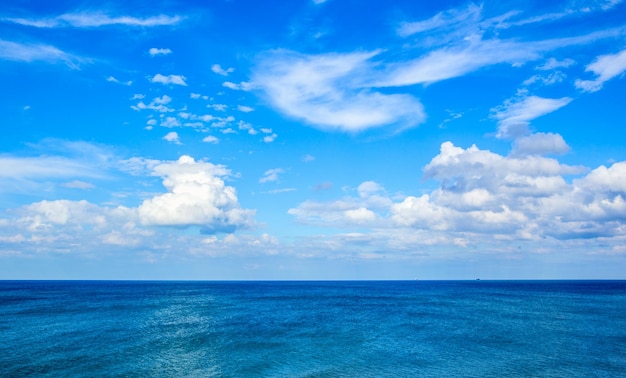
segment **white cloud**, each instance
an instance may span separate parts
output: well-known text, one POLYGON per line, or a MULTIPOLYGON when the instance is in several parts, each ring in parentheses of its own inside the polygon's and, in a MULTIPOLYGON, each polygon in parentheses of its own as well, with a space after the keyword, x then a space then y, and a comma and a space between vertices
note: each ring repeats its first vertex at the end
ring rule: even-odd
POLYGON ((242 112, 247 113, 254 111, 254 108, 247 106, 239 105, 238 104, 237 109, 242 112))
POLYGON ((93 166, 87 161, 76 159, 52 156, 32 157, 20 157, 4 156, 0 155, 0 180, 9 180, 13 181, 80 177, 103 178, 104 174, 93 166))
POLYGON ((435 16, 427 20, 415 22, 403 22, 397 30, 398 35, 405 37, 418 33, 440 29, 449 30, 460 29, 464 29, 468 26, 472 26, 479 22, 481 17, 482 6, 478 6, 474 4, 469 4, 465 9, 453 9, 437 13, 435 16))
POLYGON ((512 155, 521 155, 528 154, 533 155, 562 154, 568 152, 570 148, 563 139, 561 135, 552 133, 534 133, 532 134, 515 139, 513 147, 512 155))
POLYGON ((274 168, 276 169, 272 169, 265 171, 264 176, 259 179, 260 184, 261 183, 272 182, 278 181, 278 175, 284 173, 284 170, 281 168, 274 168))
POLYGON ((132 85, 133 82, 129 80, 129 81, 124 82, 120 81, 113 76, 108 76, 110 77, 107 77, 106 81, 111 82, 128 86, 132 85))
MULTIPOLYGON (((175 109, 167 106, 166 105, 170 103, 172 99, 166 95, 162 95, 164 96, 154 98, 149 104, 146 104, 142 101, 141 101, 135 105, 131 105, 131 108, 137 111, 144 110, 151 110, 162 113, 173 112, 175 111, 175 109)), ((136 95, 132 98, 144 98, 136 95)))
POLYGON ((180 127, 181 125, 180 121, 177 118, 173 117, 167 117, 161 122, 160 126, 171 128, 174 127, 180 127))
POLYGON ((540 58, 539 47, 521 43, 494 39, 488 40, 483 40, 478 35, 463 41, 457 45, 432 51, 423 56, 408 62, 390 64, 387 72, 375 85, 385 87, 404 86, 418 84, 427 84, 462 76, 486 66, 504 63, 517 64, 540 58))
POLYGON ((91 183, 78 180, 73 180, 73 181, 62 184, 62 186, 69 188, 82 189, 92 189, 96 187, 91 183))
MULTIPOLYGON (((296 217, 299 222, 321 225, 329 225, 343 227, 368 224, 375 227, 380 226, 385 222, 384 215, 389 209, 392 204, 392 200, 380 195, 384 192, 384 188, 375 182, 369 181, 361 184, 358 189, 359 194, 358 198, 348 197, 339 200, 328 202, 305 201, 296 208, 289 209, 288 213, 296 217)), ((332 188, 332 184, 328 183, 323 183, 318 186, 319 190, 332 188)))
POLYGON ((128 16, 112 16, 102 12, 83 12, 81 13, 68 13, 52 18, 31 19, 19 18, 4 18, 3 20, 23 25, 41 28, 74 27, 84 28, 117 25, 144 27, 165 26, 178 24, 184 18, 180 16, 171 16, 161 15, 143 18, 128 16))
POLYGON ((13 61, 28 62, 26 63, 41 61, 51 63, 63 62, 71 69, 79 69, 81 63, 89 62, 89 60, 72 54, 67 53, 51 45, 39 44, 24 44, 0 39, 0 59, 13 61))
POLYGON ((592 63, 586 67, 586 71, 590 71, 599 76, 594 80, 576 80, 575 84, 578 89, 587 92, 595 92, 601 89, 604 83, 609 80, 622 74, 626 69, 626 50, 622 50, 621 52, 611 55, 606 55, 600 56, 592 63))
POLYGON ((498 119, 498 129, 497 136, 500 138, 514 138, 522 136, 528 133, 528 128, 530 121, 539 117, 557 110, 570 103, 572 99, 568 97, 557 99, 544 98, 536 96, 524 96, 507 100, 504 104, 491 110, 493 118, 498 119))
POLYGON ((272 143, 276 139, 278 135, 275 133, 270 134, 272 135, 267 135, 262 138, 263 142, 268 143, 272 143))
POLYGON ((230 175, 230 171, 224 167, 206 162, 198 162, 186 155, 181 157, 175 162, 168 162, 155 166, 153 175, 163 177, 163 184, 169 192, 144 201, 138 209, 138 213, 142 223, 146 225, 173 226, 201 226, 205 232, 231 231, 241 228, 247 228, 253 225, 254 210, 242 209, 239 205, 235 189, 230 186, 226 186, 222 178, 230 175))
POLYGON ((560 61, 554 58, 550 58, 542 65, 535 68, 538 70, 546 71, 553 70, 559 68, 567 68, 575 64, 575 61, 571 59, 565 59, 560 61))
POLYGON ((190 96, 191 99, 197 99, 201 98, 201 94, 197 93, 191 93, 190 96))
POLYGON ((311 162, 315 160, 315 157, 313 155, 307 154, 303 157, 303 161, 306 162, 311 162))
POLYGON ((224 76, 228 76, 230 73, 234 72, 234 68, 223 69, 219 64, 214 64, 213 66, 212 64, 211 70, 215 73, 224 76))
POLYGON ((168 48, 150 48, 149 51, 148 51, 151 56, 164 55, 168 55, 172 53, 172 50, 168 48))
POLYGON ((183 86, 187 86, 186 79, 184 76, 180 75, 168 75, 166 76, 161 74, 157 74, 149 80, 154 83, 160 83, 165 85, 170 84, 180 85, 183 86))
POLYGON ((225 111, 228 107, 227 105, 223 104, 210 104, 206 107, 209 108, 213 109, 217 111, 225 111))
POLYGON ((365 53, 306 55, 284 50, 277 50, 269 53, 261 60, 253 75, 253 86, 262 90, 274 107, 289 116, 303 120, 312 125, 323 129, 353 132, 363 131, 370 128, 394 125, 400 129, 417 125, 426 118, 421 103, 414 97, 402 94, 383 94, 364 87, 364 80, 370 76, 369 59, 377 55, 379 51, 365 53))
POLYGON ((202 139, 202 141, 208 143, 215 144, 219 143, 219 139, 217 137, 210 135, 202 139))
POLYGON ((440 153, 424 168, 424 178, 437 180, 441 186, 430 193, 416 196, 388 196, 383 187, 374 182, 363 182, 358 189, 358 195, 328 202, 305 201, 288 212, 301 222, 342 228, 369 226, 368 234, 376 236, 376 243, 383 242, 389 248, 413 248, 416 244, 467 245, 468 240, 496 243, 500 240, 520 240, 556 243, 568 240, 584 240, 589 237, 603 237, 610 246, 613 236, 617 244, 624 234, 626 207, 626 162, 618 162, 609 167, 602 166, 568 183, 566 176, 583 174, 586 169, 561 164, 557 160, 536 155, 506 156, 479 149, 475 146, 464 149, 447 142, 442 144, 440 153), (424 231, 418 239, 406 236, 424 231))
POLYGON ((236 90, 240 89, 238 85, 232 82, 227 81, 222 84, 223 86, 231 89, 236 90))
POLYGON ((344 211, 345 218, 352 222, 359 224, 366 223, 370 223, 376 219, 376 215, 374 212, 363 207, 359 207, 358 209, 352 209, 344 211))
POLYGON ((178 133, 176 132, 170 132, 166 134, 162 139, 167 141, 171 143, 177 144, 181 144, 178 133))

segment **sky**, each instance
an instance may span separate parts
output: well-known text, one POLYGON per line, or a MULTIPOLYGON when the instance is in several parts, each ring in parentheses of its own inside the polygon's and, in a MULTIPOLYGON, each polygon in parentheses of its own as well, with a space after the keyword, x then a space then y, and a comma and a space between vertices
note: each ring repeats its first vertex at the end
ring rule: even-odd
POLYGON ((626 4, 620 0, 438 2, 347 0, 243 1, 45 1, 9 0, 0 13, 0 279, 308 280, 321 279, 626 279, 626 4))

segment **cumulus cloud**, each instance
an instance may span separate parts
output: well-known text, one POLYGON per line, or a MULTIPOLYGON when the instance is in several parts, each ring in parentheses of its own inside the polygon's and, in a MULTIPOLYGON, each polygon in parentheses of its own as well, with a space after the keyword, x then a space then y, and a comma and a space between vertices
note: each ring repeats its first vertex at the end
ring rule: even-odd
POLYGON ((148 225, 171 226, 199 226, 206 232, 231 231, 252 226, 255 211, 243 209, 239 205, 235 189, 230 186, 226 186, 222 178, 230 175, 230 171, 224 167, 206 162, 196 161, 191 157, 184 155, 174 162, 163 163, 155 167, 153 174, 163 178, 163 184, 169 192, 144 201, 138 209, 138 213, 142 224, 148 225))
MULTIPOLYGON (((167 106, 172 100, 172 98, 166 95, 162 95, 164 96, 154 98, 149 104, 145 104, 142 100, 135 105, 131 105, 132 109, 137 111, 146 110, 152 110, 161 113, 174 112, 175 109, 167 106)), ((132 99, 139 99, 143 98, 143 95, 140 97, 136 95, 132 99)))
MULTIPOLYGON (((329 202, 307 201, 300 203, 298 207, 290 209, 288 213, 296 217, 297 220, 303 223, 319 225, 331 225, 341 227, 347 227, 356 225, 361 226, 367 224, 371 226, 381 226, 375 222, 382 222, 384 217, 393 201, 384 195, 385 189, 376 182, 369 181, 361 184, 357 189, 358 197, 346 197, 342 199, 329 202)), ((332 183, 323 183, 316 186, 316 190, 324 190, 332 188, 332 183)))
POLYGON ((363 53, 307 55, 285 50, 276 50, 265 55, 257 67, 252 80, 253 87, 261 89, 274 107, 289 116, 303 120, 312 125, 324 129, 357 132, 371 128, 392 125, 402 128, 414 126, 424 121, 425 117, 422 104, 414 97, 402 94, 382 94, 364 86, 362 75, 369 76, 369 59, 377 55, 379 51, 363 53))
POLYGON ((219 143, 219 139, 217 137, 210 135, 202 139, 203 142, 208 143, 215 144, 219 143))
POLYGON ((610 55, 599 56, 595 61, 586 67, 586 71, 592 72, 598 76, 595 80, 576 80, 575 84, 577 88, 585 92, 595 92, 601 89, 604 83, 609 80, 622 74, 626 69, 626 49, 618 53, 610 55))
POLYGON ((275 141, 275 139, 279 136, 275 133, 273 133, 269 135, 265 135, 262 139, 264 143, 271 143, 275 141))
POLYGON ((170 84, 180 85, 183 86, 187 86, 186 79, 184 76, 180 75, 168 75, 166 76, 161 74, 157 74, 151 78, 150 79, 151 82, 156 83, 160 83, 165 85, 170 84))
POLYGON ((171 143, 177 144, 181 144, 179 136, 177 132, 170 132, 166 134, 162 139, 167 141, 171 143))
MULTIPOLYGON (((559 238, 583 238, 589 236, 580 223, 587 218, 587 226, 599 235, 612 236, 620 226, 617 218, 607 220, 607 213, 619 211, 623 197, 623 185, 614 180, 593 180, 610 169, 601 167, 570 184, 564 179, 566 175, 583 173, 583 168, 564 165, 553 159, 539 156, 506 157, 473 147, 464 150, 448 142, 441 145, 441 151, 424 169, 425 177, 440 180, 441 188, 431 193, 418 197, 410 196, 391 207, 393 221, 402 226, 458 232, 470 232, 500 234, 522 239, 559 238)), ((610 168, 615 176, 619 177, 625 173, 619 163, 610 168)))
POLYGON ((103 12, 83 12, 79 13, 68 13, 51 18, 40 18, 36 19, 20 18, 3 18, 4 21, 12 22, 22 25, 40 28, 75 27, 82 28, 100 27, 114 25, 120 25, 140 27, 149 27, 175 25, 182 21, 183 17, 177 15, 173 16, 161 15, 142 18, 130 16, 112 16, 103 12))
MULTIPOLYGON (((372 234, 376 234, 379 241, 386 238, 387 244, 402 245, 399 239, 392 243, 393 238, 400 237, 406 239, 407 229, 428 233, 429 243, 446 245, 452 241, 459 246, 467 245, 468 238, 487 240, 521 240, 536 241, 583 240, 590 237, 623 238, 626 215, 626 162, 618 162, 609 167, 601 166, 585 174, 587 168, 565 165, 554 159, 537 155, 503 156, 474 146, 464 149, 445 141, 441 146, 441 151, 424 168, 424 178, 439 181, 440 187, 432 192, 415 196, 388 195, 382 186, 374 182, 363 182, 357 190, 358 195, 328 202, 305 201, 288 212, 302 222, 343 228, 369 226, 372 234), (570 181, 567 176, 577 177, 570 181)), ((413 243, 426 243, 416 239, 413 243)))
POLYGON ((148 52, 152 56, 164 55, 168 55, 172 53, 172 50, 168 48, 150 48, 148 52))

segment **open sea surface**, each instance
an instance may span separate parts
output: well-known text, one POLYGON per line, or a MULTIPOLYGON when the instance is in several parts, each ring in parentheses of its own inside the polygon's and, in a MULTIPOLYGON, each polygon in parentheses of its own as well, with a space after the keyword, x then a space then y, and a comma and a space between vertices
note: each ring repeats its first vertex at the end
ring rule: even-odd
POLYGON ((0 377, 416 377, 626 377, 626 281, 429 281, 183 282, 101 281, 0 281, 0 377))

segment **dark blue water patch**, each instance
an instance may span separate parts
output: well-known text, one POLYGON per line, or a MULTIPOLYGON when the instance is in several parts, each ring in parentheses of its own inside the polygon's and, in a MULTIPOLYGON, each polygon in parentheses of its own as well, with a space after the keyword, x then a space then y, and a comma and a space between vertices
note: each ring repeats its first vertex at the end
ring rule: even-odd
POLYGON ((137 376, 278 377, 485 376, 526 376, 549 377, 576 376, 625 376, 626 362, 626 281, 494 281, 218 282, 26 281, 2 281, 0 285, 0 376, 137 376))

